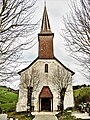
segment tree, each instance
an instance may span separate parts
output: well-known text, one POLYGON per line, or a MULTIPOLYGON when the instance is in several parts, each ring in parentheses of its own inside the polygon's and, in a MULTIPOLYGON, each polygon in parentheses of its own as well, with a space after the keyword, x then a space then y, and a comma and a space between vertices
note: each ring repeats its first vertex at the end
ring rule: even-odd
POLYGON ((59 66, 58 66, 56 71, 54 71, 53 76, 53 83, 55 87, 58 91, 59 95, 58 98, 59 96, 59 103, 60 109, 60 113, 63 114, 64 106, 63 102, 64 104, 64 101, 65 93, 69 84, 71 84, 72 80, 71 82, 71 76, 69 72, 62 67, 61 69, 59 66))
POLYGON ((34 12, 35 10, 34 6, 36 2, 36 0, 3 0, 1 1, 0 2, 0 79, 1 81, 6 80, 14 75, 16 75, 16 68, 19 62, 18 62, 21 55, 24 49, 25 50, 30 49, 35 43, 34 38, 30 38, 30 35, 35 31, 37 23, 35 24, 32 23, 32 20, 34 16, 34 12), (29 35, 29 39, 28 37, 29 35))
POLYGON ((66 42, 66 45, 69 51, 70 51, 70 55, 74 58, 80 62, 80 64, 83 68, 83 73, 89 80, 90 78, 90 73, 89 75, 90 71, 90 1, 88 0, 82 0, 78 1, 71 1, 71 4, 69 16, 68 14, 67 17, 64 17, 65 30, 64 28, 62 36, 64 37, 64 38, 66 42))
POLYGON ((28 116, 32 115, 31 114, 32 108, 32 93, 37 90, 37 89, 39 86, 40 79, 39 76, 39 72, 36 68, 32 68, 31 71, 27 70, 25 70, 27 71, 23 74, 22 79, 20 86, 23 87, 20 89, 25 89, 23 88, 27 89, 27 108, 28 116))

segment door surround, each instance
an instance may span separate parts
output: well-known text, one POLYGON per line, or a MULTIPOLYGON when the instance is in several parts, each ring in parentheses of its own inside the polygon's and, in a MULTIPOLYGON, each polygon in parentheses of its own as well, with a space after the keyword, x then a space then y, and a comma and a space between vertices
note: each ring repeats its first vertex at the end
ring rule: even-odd
POLYGON ((43 87, 39 95, 39 111, 53 111, 53 95, 49 87, 50 86, 43 86, 43 87))

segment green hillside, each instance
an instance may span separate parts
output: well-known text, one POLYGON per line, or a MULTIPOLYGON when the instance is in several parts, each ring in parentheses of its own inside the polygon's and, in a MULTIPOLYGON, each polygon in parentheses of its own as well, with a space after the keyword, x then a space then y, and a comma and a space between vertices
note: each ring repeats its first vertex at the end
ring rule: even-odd
POLYGON ((16 93, 12 91, 12 89, 4 87, 0 87, 0 109, 3 109, 1 110, 6 112, 9 111, 15 111, 15 109, 18 97, 18 93, 17 95, 16 93), (10 93, 10 91, 11 91, 11 92, 10 93))
MULTIPOLYGON (((18 98, 18 91, 16 91, 12 89, 4 87, 1 87, 0 85, 0 107, 3 111, 7 112, 8 111, 15 111, 16 107, 16 105, 18 98)), ((78 89, 76 89, 74 90, 74 94, 75 104, 77 105, 81 103, 82 102, 90 102, 90 87, 85 86, 87 87, 82 87, 78 89)))
POLYGON ((75 102, 76 105, 80 104, 82 102, 90 102, 90 87, 83 87, 81 88, 80 88, 76 90, 74 90, 74 94, 75 102))

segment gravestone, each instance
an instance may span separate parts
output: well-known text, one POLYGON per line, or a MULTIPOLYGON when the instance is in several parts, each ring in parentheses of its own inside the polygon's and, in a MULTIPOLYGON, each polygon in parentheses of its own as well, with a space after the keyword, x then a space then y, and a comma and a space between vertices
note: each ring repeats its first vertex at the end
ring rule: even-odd
POLYGON ((10 120, 13 120, 13 118, 10 118, 10 120))
POLYGON ((7 120, 7 114, 0 114, 0 120, 7 120))

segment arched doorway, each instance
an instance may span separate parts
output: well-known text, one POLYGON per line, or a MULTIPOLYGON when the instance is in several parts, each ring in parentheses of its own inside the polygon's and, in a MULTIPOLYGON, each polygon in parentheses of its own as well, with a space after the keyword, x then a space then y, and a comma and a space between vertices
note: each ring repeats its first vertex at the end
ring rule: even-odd
POLYGON ((44 86, 41 91, 39 95, 39 111, 53 111, 53 95, 49 87, 48 86, 44 86))

